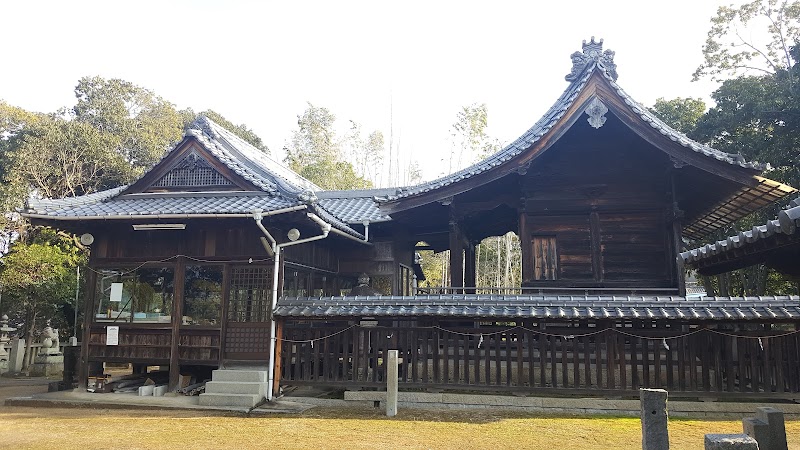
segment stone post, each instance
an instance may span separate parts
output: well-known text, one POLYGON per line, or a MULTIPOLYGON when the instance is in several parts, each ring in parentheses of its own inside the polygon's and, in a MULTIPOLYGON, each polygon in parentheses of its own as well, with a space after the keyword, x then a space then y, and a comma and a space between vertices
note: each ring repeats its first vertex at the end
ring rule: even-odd
POLYGON ((9 372, 13 373, 17 373, 22 371, 24 357, 25 355, 25 345, 26 347, 25 339, 19 338, 12 339, 11 350, 9 357, 9 372))
POLYGON ((765 445, 757 438, 761 450, 787 450, 788 446, 787 442, 783 412, 775 408, 769 407, 759 407, 756 411, 756 419, 767 424, 767 433, 768 437, 765 445))
POLYGON ((642 426, 642 450, 669 450, 669 445, 667 403, 668 394, 666 390, 660 389, 640 389, 641 420, 642 426))
POLYGON ((397 415, 398 393, 398 350, 388 350, 388 354, 386 370, 387 378, 386 416, 393 417, 397 415))
POLYGON ((756 440, 744 434, 706 434, 704 441, 704 450, 760 450, 756 440))
POLYGON ((769 426, 767 423, 755 418, 746 418, 742 420, 743 433, 749 436, 757 441, 760 450, 770 450, 769 441, 769 426))

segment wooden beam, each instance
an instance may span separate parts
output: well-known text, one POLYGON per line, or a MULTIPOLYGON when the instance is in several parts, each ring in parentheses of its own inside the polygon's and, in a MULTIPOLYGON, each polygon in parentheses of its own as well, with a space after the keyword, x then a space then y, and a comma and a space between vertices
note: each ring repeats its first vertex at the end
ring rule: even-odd
POLYGON ((451 286, 455 288, 462 287, 464 286, 463 245, 463 240, 461 237, 460 228, 456 222, 451 222, 450 225, 449 241, 450 245, 450 264, 451 286))
MULTIPOLYGON (((476 287, 477 276, 476 265, 476 248, 474 243, 470 242, 465 248, 465 255, 464 260, 465 262, 464 279, 465 286, 473 288, 476 287)), ((465 293, 475 294, 475 289, 468 289, 465 293)))
POLYGON ((273 391, 273 397, 279 396, 280 392, 280 385, 282 366, 282 340, 284 320, 276 320, 276 338, 274 362, 275 365, 273 379, 273 386, 271 387, 273 391))
POLYGON ((89 344, 91 331, 91 327, 95 320, 94 306, 97 275, 95 271, 91 269, 92 265, 90 261, 89 269, 85 278, 84 302, 83 309, 84 313, 82 335, 80 358, 78 377, 78 389, 86 388, 88 380, 89 360, 89 344))
POLYGON ((169 367, 169 391, 174 391, 178 388, 180 381, 179 352, 180 335, 180 329, 183 313, 184 282, 185 276, 185 258, 181 255, 177 260, 175 267, 174 280, 174 287, 171 330, 170 362, 169 367))
POLYGON ((519 227, 518 236, 520 241, 522 260, 522 274, 523 282, 529 282, 533 281, 534 275, 534 268, 531 244, 531 236, 529 220, 532 218, 524 211, 520 213, 519 220, 519 227))

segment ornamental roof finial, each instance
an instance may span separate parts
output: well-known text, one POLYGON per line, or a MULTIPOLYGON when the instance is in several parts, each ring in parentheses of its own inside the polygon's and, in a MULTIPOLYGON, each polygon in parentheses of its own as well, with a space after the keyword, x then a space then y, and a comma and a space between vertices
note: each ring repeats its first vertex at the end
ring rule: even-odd
POLYGON ((609 50, 602 51, 603 39, 596 41, 593 35, 588 43, 584 40, 582 44, 582 52, 574 52, 571 56, 573 65, 570 73, 564 78, 570 82, 575 81, 578 77, 589 64, 595 63, 609 75, 615 82, 617 78, 616 65, 613 59, 616 52, 609 50))

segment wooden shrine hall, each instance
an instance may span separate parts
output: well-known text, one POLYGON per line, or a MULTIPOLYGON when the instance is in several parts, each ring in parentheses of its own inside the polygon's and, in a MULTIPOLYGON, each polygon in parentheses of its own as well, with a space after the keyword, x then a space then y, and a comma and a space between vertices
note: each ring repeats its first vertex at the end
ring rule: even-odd
POLYGON ((800 341, 795 331, 800 319, 799 297, 686 298, 682 249, 684 237, 697 239, 797 191, 760 175, 766 167, 693 141, 663 123, 619 88, 614 53, 593 39, 572 55, 567 87, 555 103, 524 135, 483 161, 445 177, 415 186, 372 190, 324 191, 206 118, 200 118, 164 159, 133 184, 72 199, 30 199, 23 214, 34 222, 93 237, 82 343, 82 383, 105 362, 131 363, 141 371, 152 365, 168 366, 173 389, 182 373, 212 369, 232 370, 243 365, 262 366, 269 374, 265 396, 270 400, 286 385, 320 385, 346 388, 380 388, 385 382, 387 349, 400 350, 400 387, 631 396, 641 387, 664 387, 674 396, 796 397, 800 389, 800 341), (476 286, 476 247, 484 238, 515 232, 522 244, 522 286, 476 286), (420 242, 435 252, 449 250, 451 285, 421 292, 415 281, 422 274, 415 253, 420 242), (371 276, 370 295, 351 295, 362 272, 371 276), (117 345, 109 345, 108 330, 118 333, 117 345))

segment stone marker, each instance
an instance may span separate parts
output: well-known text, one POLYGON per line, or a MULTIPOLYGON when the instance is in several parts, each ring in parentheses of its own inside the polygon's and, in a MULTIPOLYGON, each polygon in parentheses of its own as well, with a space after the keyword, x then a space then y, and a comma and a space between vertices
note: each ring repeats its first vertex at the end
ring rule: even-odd
POLYGON ((387 371, 387 387, 386 410, 386 415, 389 417, 393 417, 397 415, 398 392, 398 358, 399 360, 398 350, 388 350, 387 371))
POLYGON ((769 407, 759 407, 756 411, 756 419, 768 425, 768 440, 766 446, 761 446, 761 441, 759 440, 759 446, 761 450, 788 450, 783 412, 775 408, 769 407))
POLYGON ((706 434, 704 442, 704 450, 760 450, 757 441, 751 437, 744 434, 706 434))
POLYGON ((746 418, 742 420, 743 428, 743 432, 757 441, 760 450, 767 450, 771 449, 770 444, 769 426, 767 423, 755 418, 746 418))
POLYGON ((11 350, 9 356, 9 366, 8 370, 12 373, 17 373, 22 371, 24 357, 25 351, 25 339, 19 338, 14 338, 11 342, 11 350))
POLYGON ((642 450, 669 450, 668 422, 667 407, 666 405, 668 394, 666 390, 660 389, 640 389, 641 420, 642 426, 642 450))

